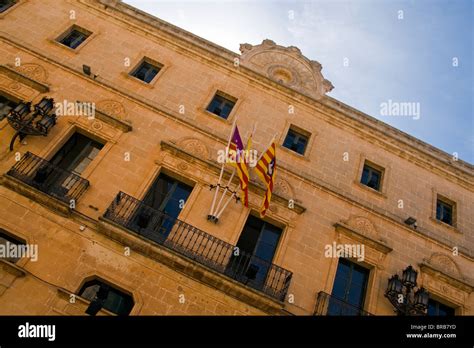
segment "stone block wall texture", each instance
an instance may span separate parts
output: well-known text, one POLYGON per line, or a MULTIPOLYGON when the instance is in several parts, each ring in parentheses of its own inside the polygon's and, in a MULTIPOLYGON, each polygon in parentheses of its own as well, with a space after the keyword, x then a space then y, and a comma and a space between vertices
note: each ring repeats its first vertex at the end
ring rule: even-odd
MULTIPOLYGON (((254 138, 255 149, 263 151, 272 137, 277 133, 278 178, 276 193, 283 199, 273 201, 267 219, 285 228, 273 262, 294 273, 289 292, 293 299, 279 305, 290 313, 312 315, 319 291, 331 292, 338 259, 324 257, 324 247, 334 241, 360 243, 351 233, 334 226, 341 222, 365 241, 371 240, 389 247, 392 251, 382 252, 371 244, 366 246, 367 257, 363 264, 371 270, 365 309, 375 314, 393 314, 393 308, 383 296, 388 278, 411 264, 419 271, 419 282, 437 299, 456 307, 457 314, 474 314, 473 281, 474 220, 473 165, 452 159, 446 154, 326 96, 316 100, 270 79, 259 71, 242 64, 236 66, 233 59, 239 56, 163 22, 149 17, 120 2, 108 1, 21 1, 0 16, 0 64, 22 75, 1 74, 0 93, 37 103, 44 95, 56 100, 95 102, 98 111, 133 127, 130 132, 98 119, 90 120, 83 116, 59 116, 57 124, 47 137, 29 137, 12 152, 7 148, 14 132, 5 119, 0 122, 0 173, 5 174, 16 162, 15 154, 28 151, 49 160, 73 132, 78 131, 105 142, 104 148, 82 175, 91 183, 72 215, 65 216, 4 185, 0 187, 0 228, 39 246, 39 261, 21 260, 17 266, 25 272, 18 277, 5 270, 0 295, 0 314, 69 314, 83 311, 68 305, 65 293, 76 293, 86 278, 96 275, 133 294, 136 305, 131 314, 263 315, 267 311, 132 250, 130 255, 124 255, 125 245, 99 232, 100 218, 120 190, 141 200, 158 172, 163 171, 193 184, 194 189, 179 218, 235 246, 249 213, 258 213, 263 191, 252 185, 249 209, 232 202, 217 225, 206 220, 213 194, 208 187, 218 179, 217 151, 223 149, 235 116, 245 140, 256 121, 258 125, 254 138), (309 147, 303 157, 281 146, 290 124, 311 133, 309 147), (205 110, 217 90, 232 96, 238 100, 229 120, 223 120, 205 110), (382 191, 376 192, 359 184, 362 165, 366 159, 384 168, 382 191), (436 221, 434 203, 437 193, 456 202, 456 226, 451 227, 436 221), (152 84, 146 84, 128 74, 145 57, 164 65, 152 84), (86 29, 93 34, 75 51, 54 41, 73 25, 86 29), (28 84, 22 76, 49 87, 49 91, 42 92, 28 84), (402 222, 409 216, 416 217, 418 227, 415 231, 402 222), (306 209, 299 214, 285 203, 291 199, 306 209), (82 74, 82 64, 90 66, 95 79, 82 74), (185 304, 179 301, 179 294, 185 294, 185 304)), ((282 50, 273 50, 268 57, 269 61, 280 59, 282 50)), ((296 54, 294 60, 303 64, 296 54)))

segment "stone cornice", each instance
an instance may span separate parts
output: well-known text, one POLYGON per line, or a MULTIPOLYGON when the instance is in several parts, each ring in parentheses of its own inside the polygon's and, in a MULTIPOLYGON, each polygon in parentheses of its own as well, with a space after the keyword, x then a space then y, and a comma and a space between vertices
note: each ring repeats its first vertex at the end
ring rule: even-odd
POLYGON ((107 124, 108 124, 121 130, 126 133, 132 131, 132 128, 133 129, 131 124, 125 121, 120 120, 104 111, 97 109, 96 108, 95 114, 95 118, 100 120, 107 124))
POLYGON ((457 288, 470 294, 474 289, 474 285, 471 281, 464 279, 460 279, 451 275, 447 273, 443 270, 437 267, 426 262, 423 262, 419 264, 421 271, 425 272, 431 275, 443 278, 447 282, 457 288))
MULTIPOLYGON (((226 69, 244 74, 249 78, 256 79, 264 84, 267 88, 270 87, 281 92, 285 97, 294 98, 303 103, 311 109, 317 108, 327 112, 340 123, 351 123, 354 131, 367 140, 376 140, 383 145, 388 140, 398 145, 400 151, 394 151, 398 155, 408 150, 404 157, 417 164, 432 169, 435 162, 440 168, 439 175, 454 175, 469 185, 463 185, 473 191, 471 183, 474 175, 474 166, 461 160, 453 161, 451 155, 388 125, 331 97, 325 96, 322 100, 317 101, 297 91, 275 82, 263 75, 251 69, 241 66, 237 70, 233 66, 233 59, 241 57, 239 55, 162 20, 119 1, 111 0, 100 0, 101 5, 107 7, 108 13, 114 9, 118 15, 126 16, 130 20, 147 25, 147 29, 155 30, 159 30, 161 34, 165 34, 180 39, 187 49, 193 49, 196 55, 207 55, 207 59, 226 69), (361 125, 370 128, 365 131, 361 131, 361 125), (379 137, 385 137, 381 143, 379 137), (378 134, 373 134, 374 130, 378 134)), ((89 6, 97 6, 97 2, 84 2, 89 6)), ((394 152, 393 145, 387 150, 394 152)), ((138 30, 145 30, 141 26, 138 30)), ((172 40, 176 46, 176 40, 172 40)))
POLYGON ((185 257, 180 255, 173 251, 140 236, 105 218, 101 217, 98 224, 98 231, 112 239, 131 247, 131 249, 146 256, 154 259, 176 271, 187 275, 206 285, 217 289, 254 307, 273 315, 285 315, 282 311, 284 303, 275 300, 266 295, 255 290, 225 276, 207 267, 185 257))
POLYGON ((53 211, 63 216, 70 216, 71 210, 67 204, 45 193, 40 191, 33 187, 28 185, 17 179, 6 174, 2 175, 4 176, 0 176, 0 184, 26 197, 31 199, 40 204, 47 207, 53 211))
POLYGON ((393 249, 381 241, 379 241, 364 235, 357 231, 353 228, 343 223, 339 222, 339 223, 334 224, 335 229, 344 233, 348 236, 362 243, 367 245, 380 252, 384 254, 387 254, 393 250, 393 249))
POLYGON ((9 77, 13 80, 30 87, 40 92, 41 93, 45 93, 50 91, 49 86, 41 82, 37 81, 32 78, 25 75, 24 74, 5 65, 0 65, 0 74, 3 74, 9 77))

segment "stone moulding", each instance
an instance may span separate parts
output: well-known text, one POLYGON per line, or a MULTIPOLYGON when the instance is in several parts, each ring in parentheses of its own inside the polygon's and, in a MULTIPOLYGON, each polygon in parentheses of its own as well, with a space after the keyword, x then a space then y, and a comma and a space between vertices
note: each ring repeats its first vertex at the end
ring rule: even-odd
POLYGON ((177 272, 184 274, 208 286, 210 286, 228 295, 253 306, 271 315, 284 315, 282 311, 284 304, 269 297, 238 282, 228 278, 205 266, 197 263, 161 246, 134 233, 101 216, 98 223, 98 231, 112 239, 118 242, 128 246, 133 250, 157 261, 177 272))
POLYGON ((319 62, 310 60, 304 56, 298 48, 293 46, 285 47, 278 45, 271 40, 265 39, 260 45, 240 44, 241 58, 241 64, 255 70, 265 76, 282 84, 299 91, 317 100, 321 99, 326 93, 331 91, 334 87, 329 81, 325 79, 321 73, 322 66, 319 62))
MULTIPOLYGON (((62 288, 57 288, 57 296, 53 299, 51 307, 53 311, 59 314, 64 315, 86 315, 85 312, 90 303, 90 301, 78 295, 66 290, 62 288), (74 296, 75 302, 73 303, 70 302, 71 296, 74 296)), ((103 308, 96 314, 99 316, 115 316, 117 315, 103 308)))
POLYGON ((444 281, 457 288, 470 294, 474 289, 474 283, 472 279, 469 279, 463 276, 459 267, 456 262, 446 255, 441 253, 433 253, 429 259, 424 259, 419 265, 422 271, 433 276, 442 278, 444 281))
POLYGON ((23 277, 27 274, 23 269, 19 267, 14 264, 0 258, 0 296, 2 296, 5 291, 9 288, 18 277, 23 277))
POLYGON ((30 87, 36 90, 41 93, 45 93, 51 91, 48 85, 31 77, 30 77, 25 74, 6 65, 0 65, 0 74, 4 74, 13 80, 30 87))
POLYGON ((334 224, 335 229, 343 233, 352 239, 354 239, 382 253, 383 254, 387 254, 393 250, 393 249, 384 242, 379 240, 376 240, 371 237, 365 235, 358 231, 353 227, 341 222, 334 224))
POLYGON ((95 114, 95 118, 104 122, 112 126, 121 130, 126 133, 132 131, 133 129, 131 124, 126 121, 121 120, 112 115, 111 115, 104 111, 97 109, 96 108, 95 114))
POLYGON ((21 181, 6 174, 0 177, 0 185, 2 185, 46 207, 62 216, 67 217, 71 215, 71 210, 67 204, 36 189, 26 184, 21 181))

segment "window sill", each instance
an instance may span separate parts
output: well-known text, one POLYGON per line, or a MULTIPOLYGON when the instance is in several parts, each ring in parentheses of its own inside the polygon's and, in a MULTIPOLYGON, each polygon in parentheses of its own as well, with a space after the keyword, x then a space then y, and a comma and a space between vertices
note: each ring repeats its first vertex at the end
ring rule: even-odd
POLYGON ((19 2, 15 3, 11 6, 5 10, 1 13, 0 14, 0 20, 4 18, 7 14, 13 10, 18 7, 19 3, 17 3, 19 2))
POLYGON ((70 53, 75 54, 77 55, 87 41, 88 40, 86 40, 80 44, 77 48, 74 49, 67 46, 53 39, 48 39, 49 42, 57 47, 60 47, 70 53))
MULTIPOLYGON (((213 117, 213 118, 218 120, 227 124, 231 124, 230 119, 231 121, 232 115, 232 113, 230 114, 228 118, 224 118, 216 114, 211 112, 206 109, 202 109, 203 112, 207 115, 213 117)), ((242 137, 242 134, 241 135, 242 137)))
POLYGON ((454 225, 450 225, 439 220, 432 216, 430 216, 430 220, 434 223, 439 226, 441 226, 452 231, 456 233, 462 234, 462 232, 454 225))
POLYGON ((358 181, 354 181, 354 184, 360 188, 361 188, 367 191, 377 195, 381 197, 386 199, 388 198, 386 194, 382 191, 379 191, 372 188, 363 184, 358 181))
POLYGON ((158 79, 160 72, 152 79, 150 83, 148 83, 140 79, 133 76, 126 72, 121 72, 122 76, 129 80, 139 84, 143 87, 150 89, 154 89, 154 87, 158 79))
POLYGON ((280 149, 289 154, 298 158, 302 160, 308 161, 309 162, 310 160, 308 156, 309 155, 301 154, 300 154, 280 144, 278 144, 278 149, 280 149))
MULTIPOLYGON (((78 295, 61 288, 58 288, 58 295, 55 302, 52 306, 53 311, 62 315, 68 315, 66 316, 75 315, 88 316, 85 312, 90 304, 90 301, 78 295), (71 302, 71 298, 74 298, 74 302, 75 303, 71 302)), ((99 310, 96 316, 116 316, 116 314, 111 312, 103 308, 99 310)))

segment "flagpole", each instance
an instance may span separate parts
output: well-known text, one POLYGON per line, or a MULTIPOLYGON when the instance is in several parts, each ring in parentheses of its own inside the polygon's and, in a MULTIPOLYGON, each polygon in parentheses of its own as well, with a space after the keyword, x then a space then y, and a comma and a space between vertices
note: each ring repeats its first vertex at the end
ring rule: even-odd
POLYGON ((218 212, 224 198, 229 188, 229 187, 232 183, 232 181, 236 171, 234 167, 231 177, 230 175, 230 177, 226 186, 218 203, 216 209, 215 207, 215 212, 212 213, 216 213, 218 212))
POLYGON ((217 213, 216 219, 219 219, 223 212, 230 202, 235 195, 235 191, 234 191, 231 196, 228 197, 228 199, 218 214, 217 213))
MULTIPOLYGON (((239 186, 239 183, 237 183, 235 187, 231 196, 229 196, 226 202, 222 208, 218 213, 216 216, 217 219, 219 219, 223 212, 226 208, 232 199, 236 196, 236 192, 239 186)), ((249 139, 253 137, 256 130, 257 124, 258 123, 255 123, 250 135, 247 140, 247 145, 249 140, 249 139)), ((220 202, 219 203, 218 207, 220 206, 221 202, 225 195, 223 195, 220 202)), ((216 208, 216 213, 218 210, 218 208, 216 208)), ((235 169, 234 168, 234 172, 233 175, 235 173, 235 169)), ((227 192, 227 188, 226 186, 226 190, 227 192)), ((228 181, 231 182, 231 180, 228 181)), ((250 170, 249 173, 250 175, 250 170)))
POLYGON ((230 134, 229 135, 228 141, 227 143, 225 159, 222 164, 218 182, 217 184, 216 191, 215 191, 211 207, 209 215, 212 219, 213 215, 213 213, 216 200, 218 191, 220 190, 220 185, 222 178, 224 170, 225 164, 227 161, 227 156, 228 156, 227 152, 229 148, 232 137, 235 129, 237 118, 238 117, 235 117, 230 134))
POLYGON ((265 148, 264 149, 260 155, 257 161, 257 162, 260 161, 260 160, 264 154, 267 149, 269 148, 276 138, 278 134, 278 133, 279 132, 275 133, 268 146, 265 148))
MULTIPOLYGON (((225 190, 224 190, 215 210, 213 213, 217 213, 219 210, 226 194, 232 183, 232 180, 235 174, 236 170, 235 167, 233 171, 233 172, 226 186, 225 190)), ((254 125, 249 137, 247 139, 247 145, 249 140, 254 135, 256 128, 257 123, 254 123, 254 125)), ((233 191, 237 191, 239 185, 238 183, 233 191)), ((239 159, 240 161, 240 157, 236 156, 236 160, 239 159)), ((246 149, 247 151, 247 147, 246 145, 246 149)), ((229 199, 230 200, 232 197, 229 198, 229 199)), ((246 155, 249 156, 249 154, 246 155)), ((228 204, 224 205, 227 206, 227 205, 228 204)))

